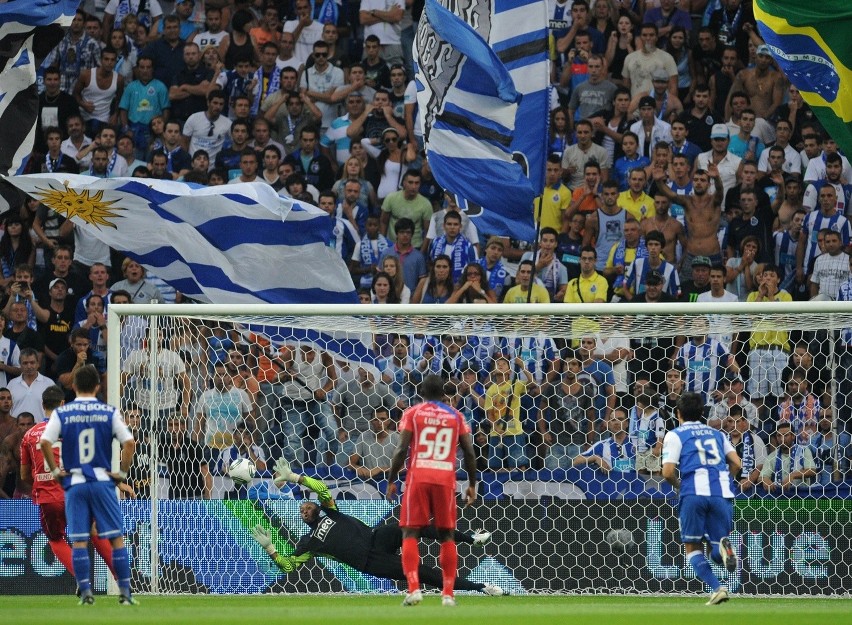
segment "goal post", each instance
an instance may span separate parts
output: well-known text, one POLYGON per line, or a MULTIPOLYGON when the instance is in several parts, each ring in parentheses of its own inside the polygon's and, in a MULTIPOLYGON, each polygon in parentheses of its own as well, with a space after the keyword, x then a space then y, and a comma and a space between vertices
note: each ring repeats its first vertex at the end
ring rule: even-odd
MULTIPOLYGON (((750 460, 738 481, 733 539, 742 563, 733 575, 716 568, 733 592, 752 595, 848 595, 852 589, 850 567, 852 378, 852 304, 816 301, 787 303, 666 304, 346 305, 112 305, 108 319, 108 398, 131 417, 142 442, 132 478, 140 484, 142 497, 124 502, 134 567, 134 584, 148 593, 389 592, 396 587, 321 557, 285 577, 248 533, 257 522, 271 529, 280 552, 289 554, 306 529, 298 514, 299 499, 313 495, 298 488, 277 489, 270 480, 273 461, 281 456, 327 482, 341 509, 372 526, 398 518, 397 504, 383 500, 384 474, 400 410, 417 401, 417 382, 430 372, 446 377, 451 401, 472 424, 481 474, 478 506, 460 511, 459 529, 494 531, 494 540, 481 551, 460 547, 460 574, 519 592, 590 593, 703 592, 678 546, 676 495, 660 476, 660 446, 665 431, 677 426, 672 407, 679 393, 690 389, 706 394, 708 422, 727 433, 750 460), (237 488, 227 476, 228 462, 241 454, 268 465, 247 488, 237 488), (789 423, 796 438, 791 452, 777 461, 775 429, 779 422, 789 423), (783 480, 792 468, 811 469, 806 480, 788 487, 783 480)), ((459 488, 467 482, 459 465, 459 488)))

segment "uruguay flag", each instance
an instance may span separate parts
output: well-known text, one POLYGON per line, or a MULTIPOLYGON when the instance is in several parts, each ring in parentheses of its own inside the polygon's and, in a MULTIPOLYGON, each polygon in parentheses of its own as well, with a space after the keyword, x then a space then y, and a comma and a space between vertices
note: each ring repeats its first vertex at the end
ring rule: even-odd
MULTIPOLYGON (((0 4, 0 87, 0 175, 10 175, 21 171, 32 149, 35 135, 38 112, 38 96, 36 88, 36 68, 32 48, 34 35, 37 28, 56 24, 69 27, 80 0, 19 0, 0 4)), ((47 37, 47 33, 41 33, 39 37, 47 37)))
POLYGON ((67 174, 38 174, 8 177, 10 183, 87 230, 109 246, 127 254, 188 297, 204 302, 224 304, 271 303, 358 303, 351 278, 339 254, 329 245, 332 232, 327 214, 316 207, 278 195, 268 184, 258 182, 200 188, 173 181, 99 178, 67 174))
POLYGON ((426 0, 424 13, 417 31, 414 48, 419 113, 430 166, 439 184, 459 197, 481 232, 532 241, 535 235, 531 203, 542 190, 546 140, 548 60, 545 2, 538 0, 473 0, 458 17, 435 0, 426 0), (523 127, 523 132, 515 136, 515 127, 523 127))
POLYGON ((798 0, 755 0, 754 9, 760 33, 785 75, 799 90, 827 131, 847 154, 852 152, 852 71, 849 66, 852 55, 852 4, 847 0, 824 0, 812 4, 798 0))

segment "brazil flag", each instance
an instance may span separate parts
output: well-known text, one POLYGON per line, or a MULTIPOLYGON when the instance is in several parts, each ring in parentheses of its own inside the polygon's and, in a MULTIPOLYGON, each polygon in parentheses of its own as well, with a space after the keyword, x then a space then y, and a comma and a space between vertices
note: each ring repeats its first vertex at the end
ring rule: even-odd
POLYGON ((852 71, 849 66, 852 62, 852 0, 755 0, 754 9, 760 33, 770 48, 781 69, 801 93, 827 131, 848 154, 852 152, 852 71))

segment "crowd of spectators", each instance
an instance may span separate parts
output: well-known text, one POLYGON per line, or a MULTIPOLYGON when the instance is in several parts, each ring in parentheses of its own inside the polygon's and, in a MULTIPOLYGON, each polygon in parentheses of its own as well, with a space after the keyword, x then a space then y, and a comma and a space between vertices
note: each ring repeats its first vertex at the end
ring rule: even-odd
MULTIPOLYGON (((481 232, 433 178, 420 136, 410 48, 423 3, 379 0, 308 2, 110 0, 106 5, 85 1, 61 42, 41 63, 38 128, 30 171, 181 180, 207 186, 258 180, 328 212, 335 246, 350 269, 361 303, 609 302, 851 300, 849 207, 852 167, 775 62, 757 30, 750 0, 552 0, 549 9, 553 92, 545 190, 533 213, 540 230, 537 243, 481 232)), ((382 473, 393 438, 388 425, 415 396, 418 375, 434 370, 453 382, 454 401, 475 424, 483 468, 497 471, 591 465, 605 471, 658 472, 661 435, 674 424, 671 408, 682 387, 705 393, 713 420, 755 458, 740 485, 777 484, 794 470, 798 480, 837 481, 848 473, 852 337, 845 331, 835 345, 840 365, 827 372, 828 335, 757 330, 750 335, 692 335, 663 339, 616 336, 596 327, 575 344, 552 340, 406 336, 376 337, 380 371, 349 371, 329 352, 214 328, 194 328, 161 336, 161 388, 154 394, 142 384, 148 364, 141 323, 121 336, 122 382, 134 423, 146 423, 155 409, 168 421, 169 443, 203 469, 186 496, 209 493, 209 475, 223 471, 223 460, 246 454, 258 463, 282 453, 296 464, 336 464, 373 479, 382 473)), ((38 416, 37 385, 59 383, 72 398, 71 373, 85 361, 105 372, 106 318, 110 302, 181 302, 181 294, 43 205, 29 199, 5 216, 0 244, 5 330, 0 372, 14 400, 5 416, 0 388, 0 429, 23 410, 38 416)))

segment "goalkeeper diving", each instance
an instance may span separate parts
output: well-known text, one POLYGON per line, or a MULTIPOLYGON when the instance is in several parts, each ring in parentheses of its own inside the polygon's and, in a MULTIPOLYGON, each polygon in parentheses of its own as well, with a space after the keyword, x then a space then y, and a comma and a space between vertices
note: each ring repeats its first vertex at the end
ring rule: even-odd
MULTIPOLYGON (((281 458, 274 465, 274 483, 279 486, 289 482, 305 487, 317 494, 320 505, 312 501, 304 501, 300 506, 300 516, 311 530, 299 539, 292 555, 282 555, 277 552, 268 529, 258 524, 252 531, 252 536, 269 554, 280 569, 286 573, 290 573, 315 556, 328 557, 362 572, 381 578, 405 581, 400 552, 402 544, 402 530, 398 524, 386 524, 373 529, 356 518, 338 511, 327 486, 320 480, 294 473, 285 459, 281 458)), ((503 595, 504 591, 496 585, 478 583, 457 577, 454 590, 477 591, 493 596, 503 595)), ((421 564, 419 568, 420 581, 440 589, 443 583, 441 569, 421 564)), ((484 545, 492 535, 482 529, 470 534, 455 531, 455 541, 475 545, 484 545)), ((420 533, 423 537, 437 539, 435 528, 427 527, 420 533)))

